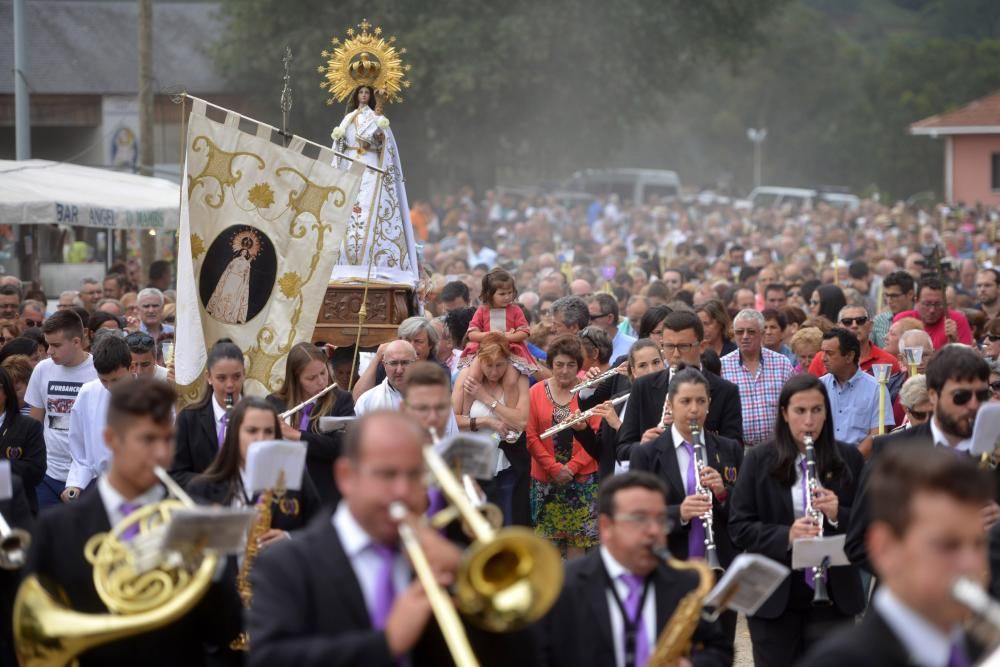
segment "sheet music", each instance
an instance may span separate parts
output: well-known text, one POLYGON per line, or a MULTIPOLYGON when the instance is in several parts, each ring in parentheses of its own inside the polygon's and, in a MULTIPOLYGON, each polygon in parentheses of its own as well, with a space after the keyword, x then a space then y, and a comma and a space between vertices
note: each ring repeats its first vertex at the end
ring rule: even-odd
POLYGON ((705 605, 717 608, 721 606, 752 616, 792 571, 784 565, 759 554, 739 554, 705 600, 705 605))

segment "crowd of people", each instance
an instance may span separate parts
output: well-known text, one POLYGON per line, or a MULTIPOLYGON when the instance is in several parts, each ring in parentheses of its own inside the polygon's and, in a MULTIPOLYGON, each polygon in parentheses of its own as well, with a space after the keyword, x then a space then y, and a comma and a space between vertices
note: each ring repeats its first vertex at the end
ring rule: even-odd
MULTIPOLYGON (((425 488, 423 445, 468 434, 496 449, 492 474, 472 484, 510 526, 527 526, 557 547, 566 564, 565 580, 551 612, 519 633, 469 632, 483 664, 645 665, 674 611, 697 583, 695 575, 670 568, 652 550, 664 544, 674 560, 704 559, 710 549, 726 569, 740 553, 759 554, 790 567, 797 539, 844 534, 849 564, 793 571, 748 620, 754 664, 971 664, 991 647, 962 629, 968 614, 950 595, 958 576, 989 586, 989 557, 1000 561, 996 466, 970 456, 972 429, 981 406, 1000 399, 1000 271, 995 269, 997 212, 977 207, 914 209, 865 201, 860 209, 750 210, 700 200, 631 206, 611 196, 576 205, 551 196, 523 199, 467 192, 415 205, 411 215, 422 246, 421 312, 400 322, 396 337, 371 351, 303 341, 289 351, 283 385, 267 397, 244 396, 245 352, 225 338, 208 349, 204 398, 173 415, 170 362, 174 307, 169 265, 155 263, 142 290, 130 264, 59 296, 56 307, 12 277, 0 277, 0 457, 11 460, 15 497, 0 512, 37 535, 26 571, 56 580, 76 610, 106 611, 83 571, 86 540, 164 495, 151 467, 161 466, 197 500, 229 507, 255 507, 260 499, 246 488, 247 450, 254 441, 284 439, 306 444, 306 468, 300 488, 274 499, 253 572, 253 603, 241 610, 232 558, 194 614, 157 631, 108 644, 83 654, 83 664, 130 664, 137 654, 157 656, 150 664, 448 664, 426 594, 412 579, 388 506, 402 501, 415 516, 442 509, 441 496, 425 488), (345 432, 326 430, 325 417, 357 418, 345 432), (249 632, 250 653, 229 647, 239 631, 249 632), (824 580, 831 605, 816 605, 817 576, 824 580), (303 405, 335 381, 337 388, 303 405)), ((729 610, 695 629, 691 665, 732 665, 737 615, 729 610)), ((422 526, 418 535, 441 582, 452 582, 462 553, 438 532, 422 526)), ((0 573, 0 617, 9 647, 13 592, 22 573, 0 573)), ((0 650, 0 664, 13 664, 12 652, 0 650)))

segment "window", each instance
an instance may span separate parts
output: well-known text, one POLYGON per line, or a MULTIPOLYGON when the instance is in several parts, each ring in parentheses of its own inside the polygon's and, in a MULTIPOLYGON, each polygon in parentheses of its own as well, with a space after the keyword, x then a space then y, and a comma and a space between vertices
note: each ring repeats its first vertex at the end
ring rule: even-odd
POLYGON ((1000 153, 991 153, 991 188, 995 191, 1000 190, 1000 153))

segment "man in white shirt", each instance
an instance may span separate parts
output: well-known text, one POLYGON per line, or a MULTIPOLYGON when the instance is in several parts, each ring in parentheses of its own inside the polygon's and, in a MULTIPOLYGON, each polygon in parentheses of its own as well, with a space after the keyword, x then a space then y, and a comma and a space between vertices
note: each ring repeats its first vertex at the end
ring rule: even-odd
POLYGON ((982 510, 992 499, 995 487, 991 472, 980 469, 972 458, 958 455, 942 447, 921 447, 918 456, 911 448, 896 447, 883 454, 875 464, 869 489, 871 500, 871 521, 867 534, 869 557, 881 583, 868 612, 859 624, 818 644, 800 664, 818 667, 847 665, 888 667, 911 665, 922 667, 956 667, 977 664, 984 651, 963 629, 969 611, 955 600, 951 591, 956 580, 964 578, 983 588, 988 580, 987 544, 981 517, 982 510))
POLYGON ((168 369, 156 364, 156 344, 152 336, 142 331, 136 331, 128 334, 125 340, 131 353, 131 373, 137 377, 144 377, 167 381, 168 377, 168 369))
POLYGON ((382 409, 394 410, 399 408, 401 397, 400 392, 405 385, 405 374, 408 367, 417 360, 416 352, 412 344, 404 340, 396 340, 387 344, 383 352, 382 363, 385 368, 386 376, 383 382, 362 393, 358 398, 355 404, 355 414, 361 416, 367 412, 382 409))
POLYGON ((132 359, 126 340, 112 333, 98 335, 92 347, 93 363, 98 379, 88 382, 81 388, 70 414, 69 446, 72 460, 66 482, 66 491, 75 490, 74 498, 105 470, 111 454, 104 441, 104 435, 111 387, 122 380, 132 377, 130 370, 132 359))
MULTIPOLYGON (((697 586, 697 574, 668 568, 652 549, 665 547, 668 530, 667 491, 663 482, 647 471, 630 471, 609 477, 602 482, 598 497, 600 548, 567 564, 563 588, 554 608, 542 621, 537 634, 542 644, 543 663, 552 667, 643 667, 652 653, 660 633, 684 596, 697 586)), ((724 636, 718 624, 699 620, 693 639, 694 653, 691 660, 682 657, 679 665, 732 665, 734 647, 724 636)))
POLYGON ((36 491, 40 508, 56 505, 76 497, 76 491, 66 492, 65 485, 72 459, 69 446, 70 413, 82 385, 97 378, 91 355, 83 347, 84 326, 80 318, 73 310, 60 310, 47 319, 42 327, 48 346, 49 359, 42 360, 33 371, 25 393, 25 401, 30 408, 30 417, 42 422, 47 456, 47 471, 36 491))

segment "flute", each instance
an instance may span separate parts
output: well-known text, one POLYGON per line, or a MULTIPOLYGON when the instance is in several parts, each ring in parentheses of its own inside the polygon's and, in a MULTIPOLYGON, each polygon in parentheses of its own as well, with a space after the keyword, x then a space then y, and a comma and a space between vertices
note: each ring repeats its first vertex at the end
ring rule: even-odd
POLYGON ((614 367, 590 379, 576 385, 570 389, 570 394, 575 394, 585 389, 596 386, 613 377, 619 373, 618 367, 614 367))
POLYGON ((325 395, 335 388, 338 384, 334 382, 316 394, 292 408, 280 413, 279 418, 283 420, 289 417, 301 409, 325 395))
MULTIPOLYGON (((552 426, 539 436, 544 439, 556 434, 582 421, 584 421, 592 417, 597 406, 581 413, 575 417, 564 421, 552 426)), ((626 393, 611 400, 612 405, 617 405, 627 400, 629 393, 626 393)))

